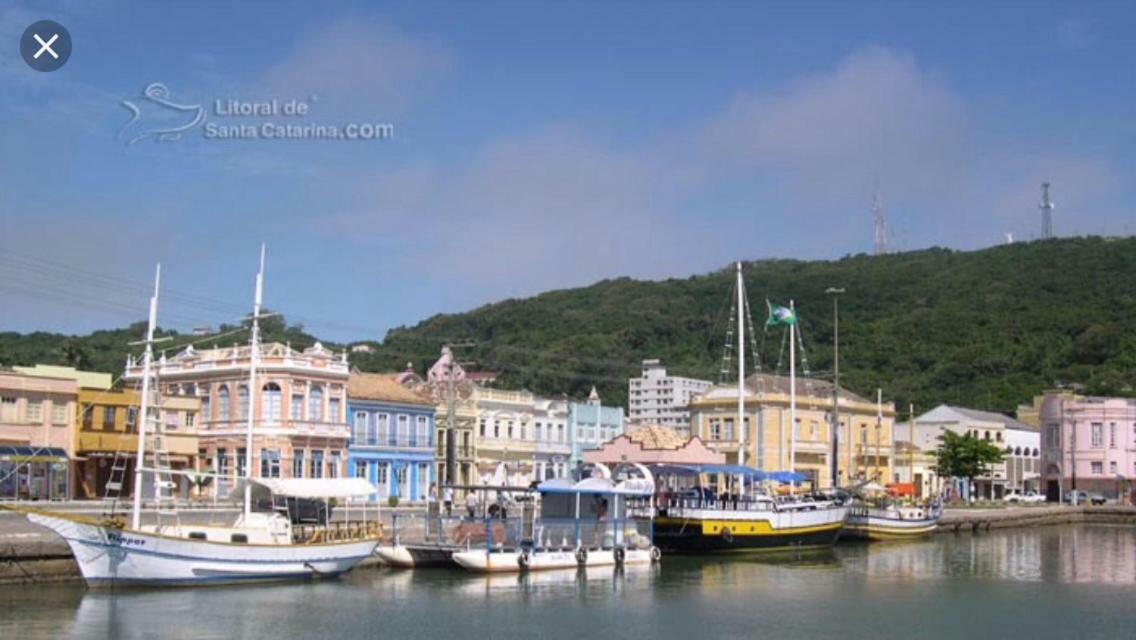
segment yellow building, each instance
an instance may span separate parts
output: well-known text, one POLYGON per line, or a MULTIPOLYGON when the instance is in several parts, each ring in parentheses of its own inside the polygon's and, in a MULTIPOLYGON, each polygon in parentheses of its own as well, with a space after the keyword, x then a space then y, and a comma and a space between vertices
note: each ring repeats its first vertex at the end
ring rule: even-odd
MULTIPOLYGON (((756 374, 746 379, 744 403, 744 464, 767 471, 793 470, 815 481, 814 486, 825 489, 831 486, 831 449, 830 426, 833 397, 831 383, 799 378, 796 383, 796 426, 795 461, 790 464, 790 452, 793 446, 793 432, 790 428, 790 381, 788 377, 765 374, 756 374)), ((839 399, 840 421, 838 463, 839 482, 843 487, 852 481, 871 480, 886 481, 892 477, 892 449, 895 409, 892 403, 879 404, 842 389, 839 399)), ((729 464, 738 463, 743 432, 737 428, 737 385, 718 385, 691 399, 691 433, 698 436, 714 451, 725 453, 729 464)))
MULTIPOLYGON (((78 393, 79 410, 76 423, 74 448, 78 461, 76 473, 77 487, 75 494, 80 498, 103 498, 106 494, 106 484, 109 479, 116 454, 124 454, 128 467, 125 475, 122 496, 132 495, 134 456, 137 450, 139 399, 140 394, 134 390, 80 389, 78 393)), ((201 408, 201 399, 191 397, 163 398, 159 413, 164 429, 164 447, 169 452, 171 467, 175 469, 197 469, 198 447, 196 427, 201 408)), ((182 493, 187 496, 187 483, 182 481, 182 493)))

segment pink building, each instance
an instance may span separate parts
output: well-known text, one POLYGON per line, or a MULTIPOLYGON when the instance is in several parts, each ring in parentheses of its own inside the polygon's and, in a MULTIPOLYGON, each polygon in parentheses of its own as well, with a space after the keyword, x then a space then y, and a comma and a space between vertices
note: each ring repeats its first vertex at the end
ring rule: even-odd
POLYGON ((72 379, 33 375, 0 369, 0 499, 65 499, 70 497, 70 459, 74 458, 73 431, 78 384, 72 379))
POLYGON ((1042 485, 1049 499, 1053 500, 1073 489, 1126 499, 1136 478, 1136 399, 1081 396, 1066 392, 1049 392, 1042 401, 1040 414, 1042 455, 1042 485))

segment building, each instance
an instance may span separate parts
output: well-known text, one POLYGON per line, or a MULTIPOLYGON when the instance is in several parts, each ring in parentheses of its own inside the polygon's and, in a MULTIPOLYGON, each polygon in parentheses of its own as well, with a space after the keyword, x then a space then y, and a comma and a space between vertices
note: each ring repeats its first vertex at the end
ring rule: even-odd
POLYGON ((50 376, 42 373, 32 374, 10 370, 0 370, 0 500, 9 499, 46 500, 71 498, 71 461, 75 456, 73 441, 73 424, 77 410, 77 385, 73 378, 50 376))
POLYGON ((567 427, 570 440, 570 467, 575 468, 582 460, 585 452, 597 449, 604 443, 623 434, 625 430, 624 416, 622 408, 602 406, 601 400, 594 385, 585 403, 573 402, 568 404, 568 412, 567 427))
POLYGON ((661 425, 689 435, 690 424, 690 413, 688 405, 692 397, 707 390, 714 385, 709 381, 668 375, 664 365, 657 359, 650 359, 642 361, 642 373, 640 377, 629 379, 629 419, 631 423, 661 425))
MULTIPOLYGON (((190 346, 168 359, 164 353, 154 366, 165 397, 190 396, 201 398, 201 418, 197 424, 199 467, 219 476, 212 485, 214 496, 229 495, 237 478, 245 475, 246 427, 251 410, 253 422, 252 477, 340 477, 345 471, 350 430, 346 418, 348 367, 345 354, 335 354, 318 343, 300 352, 281 342, 259 345, 256 387, 250 395, 248 384, 251 351, 249 345, 197 350, 190 346)), ((141 362, 131 358, 127 363, 125 379, 136 386, 141 378, 141 362)))
MULTIPOLYGON (((474 395, 474 385, 467 380, 464 369, 453 360, 452 352, 447 348, 443 348, 441 357, 431 366, 425 379, 414 372, 412 364, 408 363, 406 369, 395 377, 396 382, 430 400, 435 407, 434 476, 439 485, 469 486, 479 482, 476 467, 476 426, 478 417, 474 395), (446 469, 450 446, 447 433, 453 431, 453 476, 448 475, 446 469), (450 383, 451 375, 453 379, 452 387, 450 383)), ((464 490, 460 489, 454 493, 458 499, 464 496, 464 490)))
POLYGON ((534 479, 540 481, 555 478, 563 478, 569 476, 572 447, 568 434, 569 405, 568 401, 536 397, 534 399, 533 418, 535 441, 534 464, 534 479))
POLYGON ((526 486, 535 478, 536 440, 534 427, 536 398, 531 392, 493 389, 477 386, 474 390, 473 397, 477 413, 477 469, 479 482, 485 484, 497 484, 502 482, 510 486, 526 486), (504 462, 504 478, 499 477, 498 468, 504 462))
MULTIPOLYGON (((583 461, 589 463, 602 463, 608 465, 616 465, 623 462, 631 462, 643 464, 692 465, 709 464, 725 464, 726 456, 722 453, 712 451, 706 447, 698 437, 684 438, 672 429, 656 426, 638 426, 604 443, 599 447, 583 453, 583 461)), ((711 482, 716 484, 717 478, 712 477, 711 482)))
MULTIPOLYGON (((932 454, 938 449, 940 436, 946 429, 961 435, 967 435, 988 441, 1003 450, 1005 454, 1003 462, 993 465, 986 476, 974 479, 973 488, 960 485, 955 489, 958 496, 998 501, 1010 490, 1024 491, 1037 488, 1038 466, 1036 451, 1039 445, 1037 431, 1027 424, 1002 414, 942 404, 916 418, 913 439, 909 422, 897 425, 897 440, 914 443, 918 450, 932 454)), ((925 483, 930 479, 915 477, 916 484, 925 483)))
MULTIPOLYGON (((75 497, 86 499, 96 499, 107 497, 107 486, 117 456, 126 468, 122 479, 123 485, 119 497, 133 496, 133 481, 137 447, 140 394, 134 389, 81 388, 78 393, 80 412, 74 428, 74 446, 77 456, 75 497)), ((196 397, 164 397, 158 414, 163 430, 163 446, 169 455, 170 467, 176 470, 199 470, 196 426, 201 410, 201 400, 196 397)), ((184 475, 175 478, 181 498, 192 495, 191 483, 184 475)), ((146 477, 143 489, 148 495, 151 478, 146 477)))
POLYGON ((1072 489, 1102 494, 1111 498, 1127 496, 1131 490, 1132 479, 1136 477, 1136 399, 1085 396, 1061 392, 1046 393, 1041 406, 1040 421, 1042 426, 1041 441, 1042 486, 1049 500, 1055 501, 1072 489))
MULTIPOLYGON (((830 428, 833 397, 831 383, 801 379, 796 384, 796 426, 791 431, 790 382, 789 377, 755 373, 745 380, 744 419, 745 465, 768 471, 792 470, 805 475, 818 489, 831 486, 831 449, 830 428), (794 430, 796 434, 795 449, 792 454, 794 430)), ((839 397, 840 417, 838 478, 841 485, 864 480, 886 480, 892 477, 892 433, 895 411, 891 403, 875 403, 842 389, 839 397)), ((691 432, 701 438, 711 450, 724 453, 729 464, 738 464, 743 432, 736 427, 738 388, 732 384, 712 387, 690 400, 691 432)))
POLYGON ((382 374, 351 372, 347 389, 348 412, 352 425, 348 451, 348 473, 352 476, 366 479, 378 488, 375 498, 383 500, 395 495, 403 502, 425 502, 431 485, 436 482, 434 453, 435 411, 434 403, 427 397, 414 392, 398 382, 398 374, 382 374))

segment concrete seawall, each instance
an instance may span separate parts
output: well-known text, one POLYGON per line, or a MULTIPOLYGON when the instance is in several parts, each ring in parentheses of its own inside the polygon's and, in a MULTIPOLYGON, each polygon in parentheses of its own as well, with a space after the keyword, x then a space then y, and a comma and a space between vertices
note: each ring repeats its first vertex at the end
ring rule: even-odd
POLYGON ((1136 506, 1075 506, 1044 506, 995 509, 947 509, 942 516, 937 533, 952 533, 979 532, 1005 528, 1016 528, 1047 525, 1086 523, 1103 523, 1136 525, 1136 506))

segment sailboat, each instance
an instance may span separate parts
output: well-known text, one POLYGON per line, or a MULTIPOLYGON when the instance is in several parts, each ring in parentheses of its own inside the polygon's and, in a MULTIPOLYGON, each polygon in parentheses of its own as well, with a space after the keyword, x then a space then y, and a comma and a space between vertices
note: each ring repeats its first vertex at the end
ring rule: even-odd
MULTIPOLYGON (((343 502, 373 494, 376 489, 363 479, 307 479, 242 478, 243 511, 230 526, 209 526, 175 523, 141 524, 143 473, 152 473, 156 498, 174 471, 162 466, 156 447, 149 456, 154 465, 146 468, 148 429, 159 430, 161 407, 152 369, 160 280, 159 264, 150 301, 144 356, 133 499, 130 523, 112 514, 102 518, 15 507, 8 508, 25 513, 29 520, 52 530, 67 542, 88 586, 153 585, 194 585, 334 577, 345 572, 372 555, 379 541, 379 522, 329 522, 326 514, 322 525, 294 528, 286 510, 287 499, 333 499, 343 502), (253 489, 270 492, 274 509, 268 512, 252 511, 253 489)), ((251 362, 248 387, 255 390, 265 251, 262 247, 251 327, 251 362)), ((253 411, 249 411, 245 469, 252 470, 253 411)))
MULTIPOLYGON (((734 478, 740 490, 724 498, 707 495, 704 489, 690 487, 666 498, 653 521, 655 543, 662 551, 691 554, 782 550, 832 546, 843 529, 848 508, 838 501, 822 496, 775 498, 763 492, 760 482, 774 480, 797 484, 804 478, 790 467, 790 471, 766 473, 745 465, 746 442, 745 397, 745 313, 747 308, 741 262, 736 270, 738 355, 737 422, 740 427, 738 465, 685 467, 668 466, 653 469, 657 477, 673 476, 675 484, 690 484, 705 474, 734 478)), ((791 424, 795 424, 795 360, 790 352, 790 388, 791 424)), ((791 309, 784 309, 780 321, 795 332, 795 317, 791 309)), ((796 440, 794 434, 791 438, 790 459, 795 459, 796 440)))

